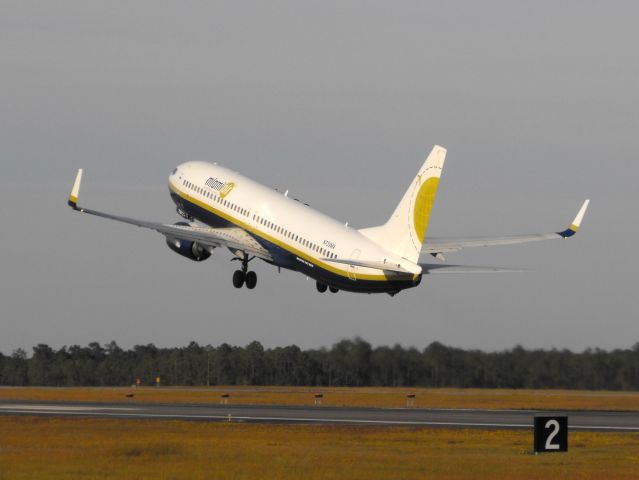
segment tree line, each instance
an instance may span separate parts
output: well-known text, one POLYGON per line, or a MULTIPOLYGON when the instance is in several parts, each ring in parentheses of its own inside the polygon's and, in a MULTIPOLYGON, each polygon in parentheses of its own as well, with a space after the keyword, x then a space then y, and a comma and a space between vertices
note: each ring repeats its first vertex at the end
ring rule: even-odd
POLYGON ((140 379, 142 385, 152 385, 159 376, 162 385, 250 385, 329 386, 465 387, 481 388, 554 388, 579 389, 639 390, 639 343, 630 349, 605 350, 589 349, 584 351, 525 349, 520 346, 499 352, 487 352, 449 347, 435 341, 422 350, 397 345, 374 347, 364 340, 358 338, 351 340, 343 340, 328 348, 302 350, 295 345, 265 349, 259 342, 255 341, 243 347, 225 344, 202 346, 195 342, 183 347, 163 348, 150 344, 123 349, 113 342, 104 345, 94 342, 84 347, 76 345, 55 350, 44 343, 35 346, 31 355, 21 348, 8 355, 0 354, 0 385, 27 386, 127 386, 140 379))

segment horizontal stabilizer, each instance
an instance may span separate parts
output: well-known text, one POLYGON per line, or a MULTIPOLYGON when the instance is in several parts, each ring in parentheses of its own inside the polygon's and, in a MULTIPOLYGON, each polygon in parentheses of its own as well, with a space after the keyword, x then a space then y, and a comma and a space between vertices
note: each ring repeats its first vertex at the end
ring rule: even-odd
POLYGON ((481 273, 519 273, 526 272, 529 270, 518 268, 508 268, 489 266, 478 266, 456 265, 428 264, 418 264, 422 267, 424 275, 437 274, 458 274, 481 273))

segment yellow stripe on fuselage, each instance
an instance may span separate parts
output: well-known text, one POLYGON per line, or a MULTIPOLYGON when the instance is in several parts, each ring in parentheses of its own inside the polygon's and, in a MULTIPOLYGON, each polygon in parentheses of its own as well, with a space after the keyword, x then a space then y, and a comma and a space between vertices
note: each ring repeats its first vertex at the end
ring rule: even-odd
POLYGON ((414 279, 413 274, 399 275, 391 277, 390 278, 384 275, 358 274, 337 268, 305 253, 299 250, 293 246, 251 226, 227 213, 217 209, 210 205, 201 201, 185 192, 183 192, 173 185, 169 184, 169 189, 177 195, 216 215, 217 215, 249 232, 253 233, 303 259, 308 261, 321 268, 346 278, 354 277, 360 280, 385 281, 395 280, 409 280, 414 279))

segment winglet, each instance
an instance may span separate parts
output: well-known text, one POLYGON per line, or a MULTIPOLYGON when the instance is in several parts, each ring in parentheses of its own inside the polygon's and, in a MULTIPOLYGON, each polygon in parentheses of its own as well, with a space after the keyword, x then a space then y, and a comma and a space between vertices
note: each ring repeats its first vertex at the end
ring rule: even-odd
POLYGON ((564 238, 568 238, 574 235, 579 230, 580 226, 589 204, 589 199, 586 199, 575 218, 569 228, 561 232, 557 233, 564 238))
POLYGON ((78 210, 77 204, 79 193, 80 186, 82 178, 83 173, 83 169, 79 169, 70 195, 68 201, 68 205, 74 209, 74 210, 78 210))

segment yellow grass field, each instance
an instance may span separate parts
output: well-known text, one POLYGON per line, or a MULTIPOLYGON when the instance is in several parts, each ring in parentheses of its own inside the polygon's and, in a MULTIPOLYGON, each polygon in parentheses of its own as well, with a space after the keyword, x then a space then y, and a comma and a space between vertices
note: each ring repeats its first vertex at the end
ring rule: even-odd
POLYGON ((20 417, 0 417, 0 480, 41 479, 188 479, 418 479, 431 478, 454 479, 492 478, 499 479, 600 479, 605 478, 626 479, 639 478, 639 434, 571 432, 569 453, 531 455, 532 431, 466 430, 328 426, 290 426, 172 421, 120 420, 20 417))
POLYGON ((474 389, 377 388, 373 387, 361 388, 258 387, 164 388, 147 387, 137 388, 29 388, 1 387, 0 400, 82 401, 99 402, 164 403, 220 403, 222 393, 229 395, 228 402, 232 404, 259 404, 310 405, 314 403, 314 394, 323 393, 322 406, 406 407, 406 394, 415 394, 414 406, 424 408, 465 408, 520 409, 593 410, 639 411, 639 393, 634 392, 540 390, 474 389))

